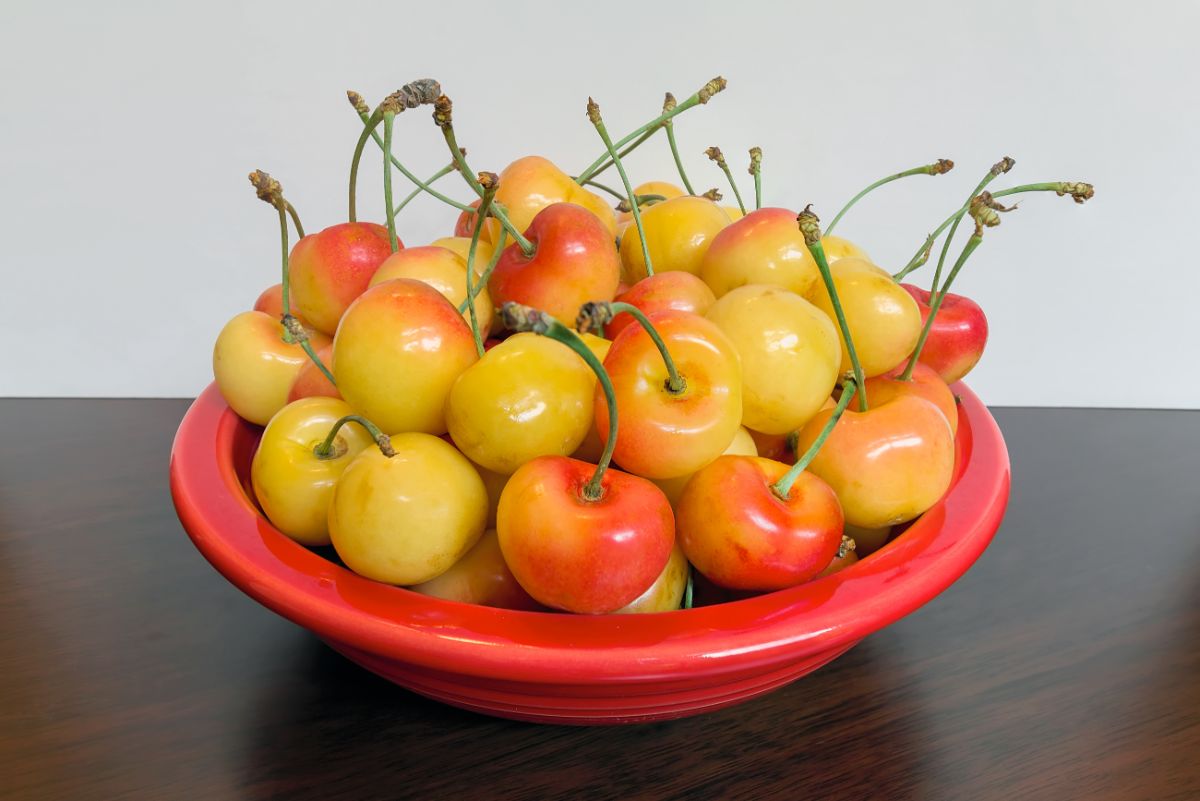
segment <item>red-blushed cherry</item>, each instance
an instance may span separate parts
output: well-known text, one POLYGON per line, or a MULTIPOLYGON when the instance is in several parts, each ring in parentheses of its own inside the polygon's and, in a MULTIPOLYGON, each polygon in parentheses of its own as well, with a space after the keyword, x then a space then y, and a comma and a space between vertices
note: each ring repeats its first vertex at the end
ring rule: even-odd
POLYGON ((470 239, 473 233, 477 216, 475 212, 479 207, 481 200, 477 198, 469 204, 473 211, 461 211, 454 227, 454 236, 458 238, 470 239))
POLYGON ((806 469, 834 428, 854 393, 854 382, 848 382, 842 398, 825 423, 821 432, 793 467, 761 457, 723 456, 694 474, 676 505, 677 536, 686 555, 696 569, 717 585, 736 590, 767 591, 782 589, 808 581, 825 569, 838 552, 845 520, 834 489, 806 469))
POLYGON ((447 432, 445 416, 446 399, 457 377, 478 359, 471 331, 455 307, 431 285, 411 279, 397 279, 372 286, 347 309, 334 341, 335 380, 345 400, 388 433, 419 431, 436 435, 447 432))
POLYGON ((614 612, 614 614, 635 614, 662 612, 677 610, 683 604, 690 574, 689 564, 677 542, 672 549, 668 562, 652 585, 640 596, 630 603, 614 612))
POLYGON ((569 203, 555 203, 544 208, 534 217, 524 234, 535 247, 535 253, 528 258, 517 244, 509 245, 499 258, 488 284, 493 302, 498 305, 514 302, 543 310, 561 321, 571 322, 582 305, 590 301, 608 301, 614 299, 619 280, 620 264, 613 238, 607 228, 588 209, 569 203))
MULTIPOLYGON (((313 360, 309 359, 301 367, 296 376, 288 393, 288 402, 290 403, 301 398, 310 397, 327 397, 341 399, 341 394, 313 360)), ((332 358, 333 352, 332 343, 328 343, 316 350, 317 358, 332 370, 332 358)))
MULTIPOLYGON (((649 315, 662 311, 671 310, 690 313, 703 316, 716 300, 712 292, 705 283, 693 274, 682 271, 666 271, 644 278, 616 295, 616 301, 627 303, 640 309, 644 314, 649 315)), ((626 327, 636 321, 628 312, 616 315, 605 327, 605 335, 612 340, 626 327)))
POLYGON ((915 366, 911 378, 906 380, 902 377, 907 361, 887 373, 869 378, 866 382, 868 396, 874 404, 882 404, 902 395, 913 395, 930 401, 940 409, 950 424, 952 432, 957 433, 958 423, 958 412, 956 398, 948 386, 932 368, 920 362, 915 366))
POLYGON ((674 520, 670 505, 661 491, 649 481, 608 467, 618 438, 618 416, 611 383, 601 363, 576 334, 546 313, 508 302, 500 311, 506 327, 518 331, 531 331, 567 344, 594 370, 610 406, 607 446, 597 466, 564 456, 542 456, 524 464, 510 478, 502 491, 497 516, 498 537, 505 561, 523 588, 536 600, 545 605, 570 612, 596 614, 613 612, 635 601, 659 578, 669 559, 674 540, 674 520))
MULTIPOLYGON (((988 340, 988 322, 982 308, 968 297, 947 292, 919 357, 920 362, 933 368, 947 384, 960 380, 968 374, 980 360, 988 340)), ((902 287, 914 298, 920 310, 922 327, 926 324, 930 311, 931 293, 911 284, 901 283, 902 287)))
POLYGON ((391 253, 387 227, 372 223, 348 223, 335 225, 301 239, 293 248, 290 259, 290 271, 292 303, 298 315, 326 334, 333 334, 343 313, 350 304, 365 291, 374 272, 391 253))
POLYGON ((795 225, 796 213, 785 209, 768 207, 753 211, 724 228, 714 237, 701 262, 699 275, 710 287, 718 298, 739 287, 751 284, 779 285, 799 295, 806 295, 820 282, 820 276, 813 258, 805 247, 804 238, 795 225))
POLYGON ((410 586, 409 590, 440 599, 492 607, 530 611, 545 610, 523 590, 504 561, 496 531, 489 528, 469 551, 444 573, 426 582, 410 586))

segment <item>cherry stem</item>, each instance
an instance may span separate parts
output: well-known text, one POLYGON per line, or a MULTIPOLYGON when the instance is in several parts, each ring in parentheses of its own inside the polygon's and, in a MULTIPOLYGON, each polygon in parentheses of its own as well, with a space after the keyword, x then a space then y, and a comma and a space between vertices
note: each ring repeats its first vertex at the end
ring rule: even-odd
MULTIPOLYGON (((464 179, 476 194, 482 197, 485 191, 466 162, 464 152, 458 145, 452 122, 452 104, 449 98, 442 94, 435 104, 434 120, 441 130, 453 157, 464 179)), ((502 207, 496 205, 493 209, 492 215, 516 242, 526 257, 531 257, 535 251, 535 247, 511 222, 502 207)))
POLYGON ((419 181, 415 182, 416 186, 395 208, 394 212, 397 216, 412 200, 423 192, 428 192, 431 185, 446 175, 457 170, 457 165, 452 162, 435 173, 423 182, 419 181))
POLYGON ((843 384, 841 396, 830 418, 826 423, 821 432, 807 450, 796 462, 778 481, 771 485, 771 489, 780 499, 787 500, 794 483, 817 455, 819 451, 832 432, 858 388, 856 383, 852 380, 848 380, 843 384))
MULTIPOLYGON (((666 132, 671 153, 681 180, 688 194, 692 196, 696 194, 686 173, 677 144, 672 120, 668 119, 663 125, 666 132)), ((667 92, 665 96, 663 108, 664 113, 673 109, 678 105, 673 93, 667 92)))
POLYGON ((743 215, 746 213, 746 208, 735 180, 720 148, 714 146, 709 148, 704 152, 710 159, 716 162, 718 166, 724 173, 733 190, 738 205, 743 215))
POLYGON ((625 195, 617 190, 593 180, 589 180, 581 185, 594 187, 622 201, 626 199, 625 195))
POLYGON ((653 276, 654 272, 642 221, 637 197, 620 158, 603 122, 598 105, 589 97, 587 108, 589 118, 605 145, 618 171, 627 194, 635 224, 639 234, 647 276, 653 276))
POLYGON ((500 308, 500 315, 505 327, 517 332, 530 331, 560 342, 575 351, 595 373, 604 393, 609 415, 608 435, 603 452, 592 477, 582 491, 583 498, 588 501, 599 501, 603 496, 602 479, 611 462, 618 435, 618 411, 613 385, 602 363, 575 332, 545 312, 509 301, 500 308))
POLYGON ((395 212, 393 204, 391 161, 391 154, 395 116, 394 112, 388 111, 383 114, 384 138, 383 180, 385 200, 386 220, 391 252, 395 253, 398 249, 398 239, 395 226, 395 212))
POLYGON ((929 313, 908 364, 898 380, 911 381, 914 370, 930 333, 932 326, 949 289, 958 273, 969 257, 982 242, 982 226, 977 225, 975 233, 969 238, 956 262, 947 276, 942 292, 932 294, 929 313))
MULTIPOLYGON (((966 212, 956 217, 943 243, 934 275, 931 284, 930 294, 937 294, 946 257, 959 225, 966 212)), ((989 183, 1001 174, 1007 173, 1015 164, 1014 160, 1006 156, 991 168, 967 199, 967 203, 986 188, 989 183)))
POLYGON ((864 373, 852 339, 848 324, 834 283, 821 240, 821 232, 818 218, 809 205, 799 214, 797 218, 807 246, 817 265, 830 298, 852 367, 854 379, 859 391, 859 412, 868 411, 864 373))
POLYGON ((473 338, 478 356, 483 357, 485 350, 479 324, 476 306, 474 299, 477 292, 473 284, 475 276, 474 267, 477 248, 484 223, 499 185, 497 176, 492 173, 485 173, 480 176, 485 190, 479 206, 468 252, 466 274, 466 302, 468 307, 473 338))
POLYGON ((749 149, 750 161, 749 172, 753 177, 755 192, 755 210, 762 209, 762 204, 761 168, 762 156, 762 149, 756 146, 749 149))
POLYGON ((297 234, 298 239, 304 237, 305 233, 297 212, 293 205, 289 201, 284 201, 287 212, 290 216, 297 234))
MULTIPOLYGON (((650 138, 658 131, 655 129, 645 133, 629 145, 619 152, 620 157, 624 158, 650 138)), ((592 177, 589 177, 585 182, 581 182, 577 176, 575 179, 577 183, 591 183, 593 177, 600 174, 614 165, 614 162, 606 156, 606 161, 601 167, 593 172, 592 177)))
POLYGON ((939 175, 950 171, 954 165, 953 161, 945 159, 940 159, 934 163, 920 166, 883 178, 869 185, 849 200, 833 219, 825 230, 826 235, 832 233, 840 219, 862 198, 877 188, 893 181, 913 175, 939 175))
MULTIPOLYGON (((1081 204, 1090 199, 1094 193, 1094 186, 1084 182, 1044 182, 1018 186, 990 193, 993 198, 1028 192, 1054 191, 1059 196, 1070 195, 1076 203, 1081 204)), ((901 270, 893 275, 894 280, 901 281, 910 273, 922 266, 928 260, 933 243, 942 232, 964 213, 970 210, 970 202, 956 210, 929 235, 921 247, 901 270)))
MULTIPOLYGON (((458 310, 460 314, 466 312, 469 303, 473 304, 476 297, 486 286, 507 244, 507 230, 501 229, 498 242, 495 246, 492 256, 487 267, 474 282, 468 293, 468 297, 459 304, 458 310)), ((493 200, 493 207, 496 205, 493 200)))
POLYGON ((328 459, 335 458, 340 455, 334 449, 335 438, 342 426, 350 422, 354 422, 364 427, 380 449, 384 456, 390 458, 395 456, 395 452, 391 445, 389 436, 383 433, 374 423, 359 415, 351 414, 343 417, 336 421, 324 441, 313 447, 313 454, 319 459, 328 459))
POLYGON ((682 602, 682 609, 692 609, 694 602, 694 584, 692 571, 689 567, 687 580, 685 586, 684 596, 682 602))
POLYGON ((576 321, 577 328, 584 333, 607 324, 619 313, 629 313, 648 334, 661 355, 668 372, 668 379, 665 385, 669 392, 676 395, 682 393, 686 388, 686 380, 678 373, 675 363, 659 333, 642 310, 628 302, 590 302, 583 306, 576 321))
MULTIPOLYGON (((638 144, 644 141, 666 122, 693 107, 707 103, 711 97, 726 88, 726 80, 719 76, 708 82, 696 93, 632 132, 615 143, 615 147, 619 149, 641 136, 638 144)), ((597 159, 586 169, 580 173, 577 182, 584 183, 610 165, 604 163, 611 160, 609 154, 604 154, 597 159)))
POLYGON ((383 148, 383 143, 374 130, 382 120, 382 113, 377 112, 368 116, 364 114, 360 115, 364 118, 364 127, 356 143, 351 163, 348 185, 348 221, 357 222, 356 209, 356 195, 358 170, 364 148, 368 138, 374 136, 383 148))

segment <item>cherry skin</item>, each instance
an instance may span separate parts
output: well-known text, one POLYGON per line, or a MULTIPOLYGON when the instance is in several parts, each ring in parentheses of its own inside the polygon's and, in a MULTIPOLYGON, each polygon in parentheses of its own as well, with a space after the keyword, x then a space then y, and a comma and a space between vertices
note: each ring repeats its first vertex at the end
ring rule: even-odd
MULTIPOLYGON (((640 213, 652 264, 656 274, 677 271, 698 274, 704 256, 715 237, 730 224, 729 217, 721 207, 706 198, 693 196, 683 196, 650 205, 640 213)), ((636 226, 630 226, 621 238, 620 253, 622 264, 622 280, 630 284, 636 283, 647 275, 641 237, 636 226)))
MULTIPOLYGON (((325 397, 341 399, 341 394, 312 360, 308 359, 300 368, 288 393, 288 403, 307 397, 325 397)), ((332 357, 333 351, 332 342, 314 350, 317 356, 326 367, 332 370, 332 357)))
POLYGON ((751 212, 729 225, 714 237, 702 261, 699 274, 718 298, 741 286, 752 284, 766 284, 780 286, 801 295, 810 291, 821 282, 819 271, 796 224, 796 213, 783 208, 763 208, 751 212))
MULTIPOLYGON (((944 413, 931 402, 913 395, 903 395, 885 403, 873 403, 867 412, 855 411, 853 402, 807 469, 832 487, 841 503, 847 524, 865 528, 882 528, 913 519, 934 505, 949 487, 954 465, 954 437, 944 413)), ((797 448, 802 452, 811 446, 832 412, 822 410, 800 432, 797 448)))
POLYGON ((572 323, 580 307, 587 302, 613 300, 619 281, 619 259, 609 231, 585 208, 569 203, 557 203, 545 207, 532 221, 525 233, 537 250, 527 258, 516 243, 509 245, 501 255, 488 284, 493 301, 498 305, 511 301, 542 309, 564 323, 572 323))
MULTIPOLYGON (((516 230, 525 232, 540 213, 551 205, 567 202, 587 209, 605 230, 609 243, 615 241, 617 226, 615 214, 604 199, 577 183, 550 161, 538 156, 528 156, 515 160, 501 172, 495 202, 503 205, 510 221, 516 230)), ((484 234, 494 245, 499 239, 500 224, 493 218, 488 218, 484 234)), ((456 234, 469 236, 470 232, 463 234, 456 229, 456 234)))
POLYGON ((659 576, 649 588, 633 601, 620 609, 615 610, 614 614, 634 614, 664 612, 679 609, 683 603, 690 571, 689 564, 677 542, 673 547, 666 565, 659 576))
POLYGON ((808 422, 827 401, 839 374, 840 347, 837 330, 832 321, 815 306, 794 293, 776 286, 750 285, 732 290, 712 305, 706 316, 729 337, 741 358, 744 390, 742 423, 748 428, 767 434, 788 434, 808 422))
POLYGON ((422 594, 446 600, 499 608, 532 611, 545 609, 523 590, 504 561, 496 531, 490 528, 465 555, 445 572, 429 581, 408 588, 422 594))
POLYGON ((372 286, 347 309, 334 341, 333 361, 338 389, 349 403, 389 434, 416 430, 436 435, 446 432, 445 406, 452 384, 463 371, 477 360, 472 334, 457 309, 434 288, 422 282, 409 279, 397 279, 372 286))
POLYGON ((759 457, 723 456, 696 473, 683 491, 676 508, 678 540, 692 565, 712 582, 723 587, 740 590, 771 591, 800 584, 818 575, 836 555, 842 538, 843 516, 837 497, 829 485, 810 472, 801 472, 784 499, 771 488, 790 469, 787 465, 759 457))
MULTIPOLYGON (((460 238, 470 240, 473 233, 475 224, 478 218, 477 210, 482 200, 477 198, 469 204, 473 211, 462 211, 456 221, 454 232, 454 238, 460 238)), ((486 239, 481 235, 481 242, 487 242, 490 246, 490 240, 486 239)))
POLYGON ((872 404, 882 404, 902 395, 914 395, 930 401, 940 409, 950 425, 952 432, 956 433, 958 425, 958 408, 954 394, 933 368, 919 362, 914 369, 911 380, 903 380, 900 376, 907 364, 905 363, 882 375, 869 378, 865 383, 868 397, 872 404))
MULTIPOLYGON (((885 373, 903 362, 915 346, 921 330, 921 317, 916 303, 893 279, 886 271, 863 259, 847 257, 830 264, 830 270, 864 374, 869 377, 885 373)), ((837 320, 826 287, 821 283, 812 289, 806 297, 826 314, 832 322, 837 320)), ((843 341, 840 372, 844 374, 852 369, 849 356, 843 341)))
POLYGON ((841 556, 835 555, 827 567, 819 573, 817 577, 819 578, 834 574, 858 562, 859 556, 856 550, 848 550, 841 556))
MULTIPOLYGON (((604 361, 615 389, 618 408, 622 410, 614 458, 625 470, 647 478, 670 478, 693 472, 717 457, 729 445, 740 425, 742 414, 742 380, 739 359, 732 343, 715 324, 700 316, 684 312, 664 311, 648 317, 662 339, 685 386, 677 392, 668 387, 669 373, 662 356, 648 332, 639 325, 627 327, 615 339, 604 361)), ((595 426, 606 443, 610 413, 600 386, 595 393, 595 426)))
MULTIPOLYGON (((468 261, 471 239, 469 234, 465 237, 454 236, 438 238, 429 244, 432 246, 445 248, 456 254, 464 264, 468 261)), ((482 240, 477 243, 474 266, 476 274, 482 274, 490 263, 495 250, 491 244, 482 240)))
POLYGON ((477 542, 484 530, 487 514, 487 493, 478 474, 461 452, 437 437, 422 433, 404 433, 390 438, 395 455, 388 458, 377 448, 364 449, 344 471, 335 488, 328 512, 329 531, 332 543, 342 561, 355 572, 373 580, 402 586, 423 583, 443 574, 477 542))
POLYGON ((863 558, 881 549, 888 542, 892 532, 892 527, 888 526, 880 528, 864 528, 847 524, 843 534, 853 539, 856 544, 855 552, 859 558, 863 558))
MULTIPOLYGON (((374 286, 385 281, 400 278, 419 280, 433 287, 457 308, 467 298, 466 285, 466 261, 450 250, 439 246, 422 246, 404 249, 390 255, 379 267, 369 282, 369 286, 374 286)), ((484 286, 474 300, 479 328, 485 335, 490 329, 494 312, 490 296, 484 286)), ((470 322, 470 309, 463 311, 464 321, 470 322)))
MULTIPOLYGON (((598 464, 604 449, 604 443, 594 424, 589 427, 588 431, 579 447, 570 455, 576 459, 594 464, 598 464)), ((579 334, 583 342, 602 364, 612 344, 609 339, 605 339, 590 333, 579 334)))
MULTIPOLYGON (((213 371, 216 382, 225 400, 238 415, 252 423, 263 426, 287 403, 289 392, 301 368, 310 361, 301 344, 284 342, 284 329, 278 320, 258 311, 247 311, 237 315, 224 326, 217 338, 213 353, 213 371)), ((329 344, 328 337, 315 333, 310 340, 314 350, 329 344)))
POLYGON ((347 222, 330 227, 301 239, 292 249, 289 260, 291 302, 294 312, 324 333, 333 335, 346 308, 367 288, 369 280, 377 268, 391 253, 387 229, 375 223, 347 222))
POLYGON ((564 344, 530 333, 518 333, 502 341, 459 375, 449 393, 446 409, 447 426, 455 443, 468 458, 491 471, 507 475, 535 457, 552 454, 566 456, 578 449, 593 424, 592 397, 597 382, 589 366, 564 344))
POLYGON ((272 524, 284 534, 306 546, 328 545, 330 541, 328 529, 328 510, 336 482, 351 461, 367 447, 373 447, 373 440, 365 431, 353 424, 341 426, 335 438, 329 456, 322 459, 314 450, 323 442, 336 422, 353 411, 347 403, 333 398, 313 397, 292 402, 279 411, 266 426, 252 462, 251 477, 256 499, 272 524))
POLYGON ((869 257, 864 250, 852 242, 842 237, 828 234, 822 236, 821 241, 826 257, 827 263, 831 264, 841 258, 853 257, 869 261, 869 257))
POLYGON ((509 474, 503 474, 492 471, 477 464, 472 463, 483 482, 488 496, 488 503, 487 528, 495 529, 499 498, 509 478, 509 474))
MULTIPOLYGON (((659 181, 648 181, 634 187, 634 194, 638 196, 651 195, 660 195, 663 201, 668 200, 686 195, 685 190, 678 186, 669 182, 659 181)), ((632 211, 618 211, 616 217, 619 229, 633 222, 632 211)), ((640 206, 643 212, 653 204, 640 206)))
MULTIPOLYGON (((739 426, 734 438, 720 455, 728 455, 759 456, 758 451, 754 440, 748 430, 739 426)), ((690 473, 678 477, 662 479, 653 479, 654 483, 662 490, 672 504, 672 507, 676 505, 684 489, 694 474, 690 473)))
MULTIPOLYGON (((706 284, 693 274, 680 271, 668 271, 644 278, 617 295, 616 300, 635 306, 647 315, 668 310, 704 315, 715 301, 715 297, 706 284)), ((606 335, 613 340, 627 325, 636 324, 632 315, 626 312, 615 315, 605 328, 606 335)))
POLYGON ((523 588, 536 600, 549 607, 583 614, 606 614, 626 606, 643 594, 663 572, 674 543, 674 519, 669 502, 656 486, 644 479, 611 468, 603 474, 598 501, 584 498, 584 488, 591 479, 596 466, 567 457, 545 456, 526 463, 512 475, 502 494, 498 511, 497 529, 504 559, 523 588))
MULTIPOLYGON (((960 380, 968 374, 980 360, 988 339, 988 323, 982 308, 968 297, 947 292, 919 357, 920 362, 933 368, 948 385, 960 380)), ((926 323, 930 310, 930 292, 909 284, 899 284, 917 303, 920 310, 922 327, 926 323)))

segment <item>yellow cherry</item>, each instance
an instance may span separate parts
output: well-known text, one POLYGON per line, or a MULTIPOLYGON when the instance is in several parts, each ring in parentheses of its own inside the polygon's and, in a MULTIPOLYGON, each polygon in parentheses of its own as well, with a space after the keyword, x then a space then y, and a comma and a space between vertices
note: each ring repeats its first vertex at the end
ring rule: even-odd
POLYGON ((753 284, 766 284, 780 286, 802 295, 821 282, 820 273, 805 244, 804 237, 797 226, 795 213, 782 208, 763 208, 751 212, 725 228, 714 238, 705 255, 700 268, 700 277, 710 286, 717 298, 738 287, 753 284))
POLYGON ((272 524, 284 534, 307 546, 329 545, 328 508, 338 478, 355 457, 374 442, 369 434, 354 423, 339 428, 329 455, 323 458, 314 451, 324 441, 338 420, 354 412, 349 405, 338 399, 326 397, 309 397, 292 402, 279 411, 266 426, 252 462, 251 477, 256 499, 272 524))
POLYGON ((822 311, 796 294, 775 286, 752 285, 734 289, 716 301, 706 314, 728 337, 741 357, 743 381, 743 426, 767 434, 786 434, 799 428, 815 415, 827 401, 839 374, 840 350, 836 327, 822 311))
POLYGON ((680 546, 677 542, 673 547, 668 560, 662 572, 650 587, 628 605, 616 610, 613 614, 627 614, 665 612, 679 609, 683 601, 690 569, 688 562, 680 546))
MULTIPOLYGON (((433 287, 455 307, 459 307, 466 298, 466 261, 451 250, 438 246, 425 246, 404 249, 394 253, 381 264, 371 279, 370 287, 386 281, 401 278, 419 280, 433 287)), ((486 287, 482 287, 474 302, 479 326, 485 336, 490 328, 494 312, 494 308, 486 287)), ((471 313, 467 310, 462 313, 464 318, 469 323, 471 313)))
MULTIPOLYGON (((759 456, 755 441, 748 430, 744 427, 739 427, 728 447, 719 455, 736 455, 759 456)), ((686 485, 695 472, 678 477, 653 480, 656 485, 662 490, 674 506, 686 485)))
MULTIPOLYGON (((471 237, 452 236, 439 238, 430 243, 432 246, 445 248, 455 253, 465 265, 469 256, 471 237)), ((477 245, 474 267, 476 273, 481 274, 485 271, 494 254, 494 246, 481 238, 477 245)))
MULTIPOLYGON (((682 271, 698 275, 702 260, 715 236, 731 223, 727 213, 719 206, 706 198, 693 196, 681 196, 651 205, 642 211, 641 216, 653 268, 657 272, 682 271)), ((635 225, 627 229, 621 239, 622 281, 632 285, 647 275, 641 238, 635 225)))
POLYGON ((820 240, 829 265, 839 259, 850 257, 863 259, 869 261, 869 257, 863 249, 845 238, 834 235, 824 235, 820 240))
POLYGON ((466 554, 445 572, 431 580, 408 587, 413 591, 446 600, 502 608, 524 610, 543 610, 521 587, 504 561, 496 531, 491 527, 466 554))
POLYGON ((484 530, 489 502, 485 485, 469 461, 454 447, 436 436, 415 432, 396 435, 390 439, 395 455, 386 457, 377 447, 363 450, 344 471, 335 488, 329 511, 329 531, 332 543, 342 561, 353 571, 373 580, 404 586, 428 581, 444 573, 477 542, 484 530))

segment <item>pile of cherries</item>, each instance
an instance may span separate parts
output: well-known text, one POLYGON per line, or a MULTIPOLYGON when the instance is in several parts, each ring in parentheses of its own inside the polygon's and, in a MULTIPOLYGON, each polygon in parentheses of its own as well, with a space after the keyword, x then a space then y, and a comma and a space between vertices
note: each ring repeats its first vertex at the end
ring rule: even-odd
POLYGON ((1055 182, 986 190, 1014 162, 1001 159, 895 275, 879 267, 856 245, 830 233, 850 207, 876 187, 909 175, 945 174, 954 165, 944 159, 884 178, 856 195, 822 232, 815 212, 761 207, 762 151, 750 149, 754 207, 748 208, 719 147, 705 151, 731 185, 737 205, 721 205, 718 190, 696 194, 675 143, 674 118, 726 88, 719 77, 680 103, 668 93, 661 115, 614 142, 590 99, 587 113, 605 152, 575 177, 536 155, 517 159, 499 174, 471 172, 455 134, 451 102, 432 79, 409 83, 372 110, 355 92, 348 95, 363 124, 351 160, 348 220, 307 236, 278 182, 259 170, 249 176, 259 197, 277 210, 282 237, 282 280, 223 328, 214 347, 214 374, 226 402, 245 420, 265 427, 251 467, 252 487, 263 512, 280 531, 306 546, 332 545, 343 564, 363 576, 446 599, 501 607, 597 613, 662 611, 794 586, 839 569, 880 547, 895 527, 921 515, 947 491, 954 464, 958 403, 950 386, 978 363, 988 336, 981 307, 947 290, 1006 207, 1000 197, 1045 190, 1083 202, 1093 194, 1087 183, 1055 182), (399 115, 430 104, 452 161, 426 180, 415 176, 391 150, 399 115), (404 247, 397 235, 397 215, 422 192, 460 211, 453 235, 419 247, 404 247), (658 181, 632 186, 621 158, 661 131, 672 150, 682 186, 658 181), (382 158, 386 225, 357 221, 355 188, 359 165, 378 146, 382 158), (899 281, 928 260, 944 234, 930 291, 899 281), (464 205, 433 186, 451 174, 461 177, 477 197, 464 205), (963 221, 973 231, 952 263, 946 258, 956 230, 963 221), (402 200, 392 192, 396 172, 416 187, 402 200), (596 179, 613 167, 622 186, 611 190, 596 179), (289 218, 300 240, 289 250, 289 218))

